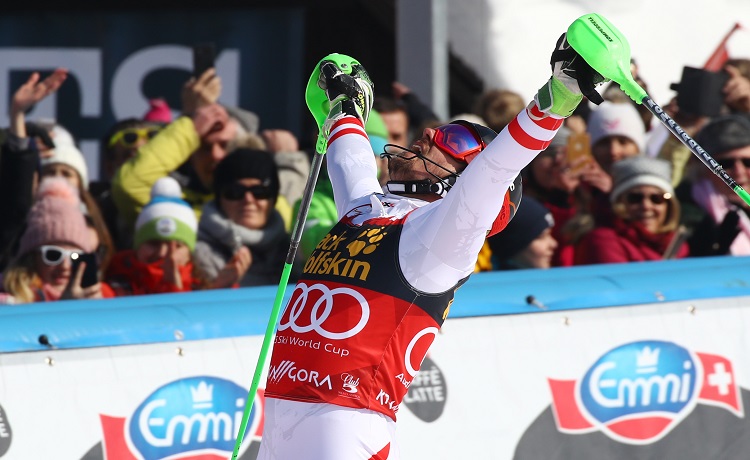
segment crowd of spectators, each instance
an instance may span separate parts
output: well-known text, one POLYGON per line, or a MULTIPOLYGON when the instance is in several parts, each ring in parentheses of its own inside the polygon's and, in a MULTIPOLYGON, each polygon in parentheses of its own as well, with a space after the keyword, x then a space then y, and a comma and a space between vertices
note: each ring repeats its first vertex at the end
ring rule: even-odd
MULTIPOLYGON (((37 72, 12 93, 9 126, 3 129, 0 159, 0 215, 2 288, 0 303, 9 304, 277 284, 284 266, 291 230, 310 169, 311 152, 303 150, 292 132, 282 129, 262 129, 263 119, 247 109, 220 105, 221 79, 213 69, 188 80, 182 88, 180 114, 175 120, 163 100, 152 100, 150 110, 140 118, 119 120, 103 136, 101 177, 91 182, 84 158, 63 120, 54 122, 25 119, 27 111, 64 85, 67 71, 59 68, 43 79, 37 72), (96 265, 96 280, 85 277, 87 263, 96 265), (74 263, 81 254, 95 254, 85 262, 74 263)), ((503 232, 488 239, 477 263, 476 271, 559 267, 599 263, 631 262, 712 255, 750 255, 750 208, 645 111, 612 84, 603 91, 605 102, 598 106, 584 102, 547 147, 522 173, 524 198, 513 221, 503 232)), ((378 93, 366 129, 377 160, 381 184, 388 182, 387 161, 379 156, 386 143, 408 146, 422 129, 459 118, 486 125, 499 132, 525 105, 528 98, 505 89, 489 89, 474 102, 475 111, 442 120, 402 83, 378 93)), ((711 154, 742 187, 750 189, 750 60, 733 60, 724 67, 729 78, 721 94, 721 114, 708 116, 679 109, 676 98, 665 106, 672 117, 711 154)), ((337 220, 332 188, 323 168, 316 186, 292 279, 298 275, 304 259, 337 220)))

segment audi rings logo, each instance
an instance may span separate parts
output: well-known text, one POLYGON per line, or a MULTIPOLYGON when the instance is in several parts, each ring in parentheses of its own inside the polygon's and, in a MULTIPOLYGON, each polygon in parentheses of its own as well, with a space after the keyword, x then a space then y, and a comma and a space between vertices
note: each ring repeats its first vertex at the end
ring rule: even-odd
POLYGON ((364 329, 369 319, 370 313, 369 305, 363 295, 350 288, 342 287, 331 289, 325 285, 318 283, 309 287, 303 283, 298 283, 293 294, 294 301, 287 307, 288 319, 282 318, 277 331, 283 331, 291 327, 294 332, 303 333, 314 331, 321 336, 331 340, 343 340, 354 336, 364 329), (334 321, 328 320, 334 308, 334 298, 342 299, 347 309, 352 303, 350 299, 343 300, 344 295, 354 299, 361 310, 360 318, 357 324, 350 328, 339 332, 326 329, 335 329, 334 321), (311 309, 306 308, 318 291, 320 295, 314 302, 311 309), (299 295, 294 299, 294 294, 299 290, 299 295), (309 310, 309 320, 305 313, 309 310))
MULTIPOLYGON (((435 327, 428 327, 418 332, 410 342, 407 347, 404 358, 405 358, 404 363, 407 371, 411 376, 412 378, 416 376, 418 371, 412 366, 412 357, 413 349, 419 339, 428 334, 434 335, 430 341, 430 345, 436 337, 439 330, 435 327)), ((420 365, 426 353, 427 348, 429 348, 429 344, 428 346, 419 358, 419 363, 420 365)))

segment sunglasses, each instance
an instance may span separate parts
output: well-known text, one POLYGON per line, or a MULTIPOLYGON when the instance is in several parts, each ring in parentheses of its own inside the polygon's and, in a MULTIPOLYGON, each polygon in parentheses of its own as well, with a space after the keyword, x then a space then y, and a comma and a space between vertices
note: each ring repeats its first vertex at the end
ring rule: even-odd
POLYGON ((737 166, 737 162, 741 162, 744 167, 746 168, 750 168, 750 158, 728 158, 730 159, 722 160, 721 162, 722 164, 726 164, 725 169, 731 168, 735 168, 737 166))
POLYGON ((77 250, 70 250, 62 248, 58 246, 50 245, 44 245, 39 248, 42 256, 42 261, 49 266, 56 266, 62 263, 65 259, 70 257, 74 254, 78 254, 83 251, 77 250))
POLYGON ((652 204, 659 205, 664 203, 668 200, 672 198, 672 194, 668 193, 657 194, 659 193, 646 194, 638 192, 630 192, 625 195, 625 203, 632 205, 643 203, 644 199, 648 199, 652 204))
POLYGON ((269 186, 261 185, 245 186, 239 183, 232 183, 224 188, 222 192, 223 197, 228 200, 235 201, 245 199, 246 193, 250 192, 256 199, 270 199, 273 195, 273 191, 269 186))
POLYGON ((459 124, 448 124, 436 128, 436 132, 433 140, 435 145, 442 151, 452 156, 457 160, 464 161, 466 157, 481 150, 487 146, 474 131, 463 125, 459 124))
POLYGON ((118 143, 125 147, 133 147, 141 140, 148 140, 152 139, 160 132, 161 128, 152 126, 151 127, 139 128, 130 128, 119 131, 110 138, 109 144, 110 148, 118 143))

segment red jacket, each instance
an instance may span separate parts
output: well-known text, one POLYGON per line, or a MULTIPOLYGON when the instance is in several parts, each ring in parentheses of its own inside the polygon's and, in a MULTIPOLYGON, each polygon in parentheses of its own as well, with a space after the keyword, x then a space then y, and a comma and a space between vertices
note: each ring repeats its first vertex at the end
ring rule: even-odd
MULTIPOLYGON (((645 230, 639 225, 625 222, 620 219, 615 219, 612 226, 603 226, 597 227, 587 234, 583 238, 576 247, 576 265, 661 260, 670 242, 674 236, 674 232, 655 235, 645 230)), ((674 258, 683 258, 689 256, 688 244, 682 243, 674 258)))
POLYGON ((164 280, 163 261, 148 264, 138 261, 133 250, 126 250, 116 253, 109 266, 107 273, 107 280, 118 296, 193 291, 196 287, 196 281, 192 275, 193 269, 192 262, 179 268, 183 287, 179 288, 175 285, 164 280))

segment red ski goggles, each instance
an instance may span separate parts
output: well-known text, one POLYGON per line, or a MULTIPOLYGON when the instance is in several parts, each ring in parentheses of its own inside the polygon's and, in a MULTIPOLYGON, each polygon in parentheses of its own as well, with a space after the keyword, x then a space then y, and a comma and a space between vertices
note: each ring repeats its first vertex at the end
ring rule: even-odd
POLYGON ((448 124, 435 128, 436 132, 433 140, 435 145, 442 151, 454 157, 455 159, 466 162, 466 157, 484 149, 486 145, 474 130, 462 124, 448 124))

